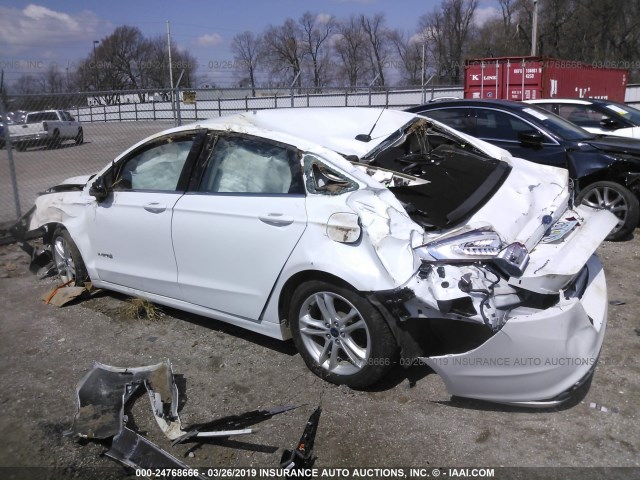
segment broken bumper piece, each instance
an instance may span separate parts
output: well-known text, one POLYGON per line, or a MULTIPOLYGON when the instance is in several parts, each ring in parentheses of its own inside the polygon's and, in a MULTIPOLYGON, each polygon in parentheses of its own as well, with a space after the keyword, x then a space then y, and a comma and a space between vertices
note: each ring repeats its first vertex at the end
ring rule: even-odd
POLYGON ((605 331, 607 314, 607 294, 604 272, 598 258, 594 254, 586 264, 587 279, 583 292, 574 292, 576 296, 570 296, 567 290, 556 305, 542 310, 526 308, 516 308, 502 329, 477 348, 465 353, 419 358, 441 376, 450 394, 458 396, 517 405, 547 407, 559 405, 570 398, 566 393, 588 380, 597 362, 605 331))
POLYGON ((206 477, 200 476, 192 476, 194 470, 167 452, 163 450, 148 440, 127 428, 124 428, 120 433, 113 438, 111 449, 104 454, 128 467, 134 469, 150 469, 161 472, 169 472, 169 474, 162 476, 166 478, 180 478, 188 476, 205 480, 206 477))
POLYGON ((82 378, 77 387, 77 402, 78 408, 71 429, 68 433, 91 439, 106 439, 118 434, 124 427, 124 407, 141 385, 146 384, 155 417, 163 431, 170 437, 180 430, 180 422, 177 411, 178 401, 178 392, 174 381, 170 361, 150 366, 130 368, 119 368, 95 362, 91 370, 82 378), (163 403, 169 404, 167 409, 163 403))

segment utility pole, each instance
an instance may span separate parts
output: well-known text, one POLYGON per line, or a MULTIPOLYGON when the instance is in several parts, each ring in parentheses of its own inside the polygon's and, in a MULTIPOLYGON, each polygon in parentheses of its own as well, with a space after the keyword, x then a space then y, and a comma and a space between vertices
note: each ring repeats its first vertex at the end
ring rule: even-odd
POLYGON ((169 65, 170 87, 173 91, 174 86, 173 81, 172 66, 171 45, 170 27, 170 23, 167 19, 166 25, 167 31, 167 41, 168 51, 169 65))
POLYGON ((538 0, 533 0, 533 14, 532 25, 531 48, 531 56, 536 56, 537 52, 537 37, 538 15, 538 0))
POLYGON ((174 89, 172 69, 171 45, 170 28, 170 23, 168 19, 166 23, 167 33, 167 42, 169 65, 170 86, 171 90, 171 102, 173 115, 174 119, 174 124, 176 121, 175 102, 174 93, 174 89))
POLYGON ((425 84, 425 45, 423 42, 422 47, 422 51, 421 72, 421 103, 425 104, 425 88, 424 90, 425 84))
POLYGON ((97 60, 96 45, 100 43, 98 40, 94 40, 93 43, 94 63, 95 84, 95 90, 98 90, 98 69, 97 60))

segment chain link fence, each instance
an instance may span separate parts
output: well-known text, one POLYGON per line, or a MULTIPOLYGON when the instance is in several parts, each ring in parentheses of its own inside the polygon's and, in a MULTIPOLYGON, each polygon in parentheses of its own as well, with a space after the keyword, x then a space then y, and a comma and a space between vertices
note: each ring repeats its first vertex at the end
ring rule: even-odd
POLYGON ((260 109, 278 108, 362 106, 402 109, 439 97, 462 97, 462 87, 439 87, 427 90, 394 88, 390 89, 369 88, 361 90, 345 89, 324 89, 321 94, 314 89, 230 89, 90 92, 74 94, 20 95, 6 97, 0 106, 3 122, 0 138, 0 213, 0 223, 6 226, 30 209, 39 193, 69 177, 94 173, 130 146, 150 135, 171 127, 204 119, 260 109), (49 115, 29 115, 34 124, 20 123, 27 112, 40 112, 50 110, 68 112, 74 121, 67 117, 57 120, 49 115), (47 123, 47 138, 31 142, 24 141, 38 129, 43 130, 43 122, 47 123))

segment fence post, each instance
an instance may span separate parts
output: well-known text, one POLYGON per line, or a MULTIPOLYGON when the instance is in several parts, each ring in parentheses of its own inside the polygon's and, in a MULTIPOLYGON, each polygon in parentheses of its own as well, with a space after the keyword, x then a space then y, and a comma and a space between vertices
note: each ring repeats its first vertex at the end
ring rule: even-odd
POLYGON ((152 100, 153 112, 153 118, 155 122, 156 120, 156 110, 155 99, 152 100))
POLYGON ((119 101, 118 105, 118 109, 119 119, 120 123, 122 121, 121 110, 121 104, 119 101))
POLYGON ((134 103, 135 120, 136 121, 138 121, 138 115, 137 102, 134 103))
POLYGON ((176 121, 177 125, 175 126, 180 126, 182 125, 181 112, 180 91, 179 89, 176 89, 175 93, 176 117, 176 121))
MULTIPOLYGON (((16 213, 16 219, 21 218, 21 210, 15 165, 13 157, 13 150, 8 125, 4 130, 5 142, 7 151, 10 176, 14 197, 14 202, 16 213)), ((0 119, 4 121, 6 119, 5 115, 4 102, 0 100, 0 119)))
POLYGON ((293 109, 294 105, 294 90, 292 87, 290 91, 291 101, 291 106, 293 109))
POLYGON ((194 113, 195 117, 194 120, 197 121, 199 117, 198 116, 197 97, 196 100, 194 104, 194 113))
POLYGON ((248 106, 248 95, 245 95, 245 111, 247 112, 249 111, 248 106))
POLYGON ((310 106, 309 99, 309 93, 307 90, 306 99, 306 106, 308 107, 310 106))
POLYGON ((349 91, 345 90, 345 107, 349 106, 348 105, 348 92, 349 91))
POLYGON ((221 116, 221 101, 219 96, 218 98, 218 112, 220 118, 221 116))
POLYGON ((103 105, 104 117, 104 121, 106 124, 107 120, 107 116, 106 105, 107 104, 103 105))
POLYGON ((372 101, 371 88, 369 85, 368 92, 368 106, 371 107, 372 105, 372 101))
POLYGON ((90 119, 90 123, 93 123, 93 105, 90 105, 89 107, 90 119))

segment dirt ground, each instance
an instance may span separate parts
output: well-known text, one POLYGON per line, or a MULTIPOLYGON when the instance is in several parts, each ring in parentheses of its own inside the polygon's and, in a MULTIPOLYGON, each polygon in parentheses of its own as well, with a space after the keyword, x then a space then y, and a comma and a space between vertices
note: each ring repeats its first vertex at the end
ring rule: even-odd
MULTIPOLYGON (((260 424, 255 434, 209 443, 172 446, 156 425, 145 397, 136 399, 128 416, 148 438, 192 467, 278 467, 282 449, 294 447, 312 410, 321 402, 323 410, 316 442, 316 468, 390 467, 496 467, 636 467, 608 470, 607 478, 639 478, 640 472, 640 303, 637 296, 640 277, 640 237, 627 242, 603 244, 600 248, 609 286, 609 319, 602 356, 589 391, 582 400, 556 409, 529 410, 449 397, 440 378, 426 367, 396 368, 383 383, 368 391, 355 391, 323 382, 308 371, 291 343, 272 340, 205 318, 163 308, 163 316, 155 321, 125 318, 122 311, 128 297, 106 292, 93 293, 92 298, 61 308, 46 305, 40 298, 56 284, 55 278, 41 280, 28 272, 27 257, 14 245, 0 247, 0 354, 1 410, 0 478, 59 478, 82 478, 92 471, 100 478, 121 478, 125 471, 102 454, 108 446, 64 436, 75 412, 75 386, 94 361, 116 366, 144 366, 171 359, 181 393, 181 419, 185 426, 251 410, 289 404, 301 407, 260 424), (48 467, 22 470, 16 467, 48 467)), ((583 470, 507 470, 497 470, 496 478, 578 478, 591 478, 583 470)), ((586 470, 597 478, 601 470, 586 470)))

